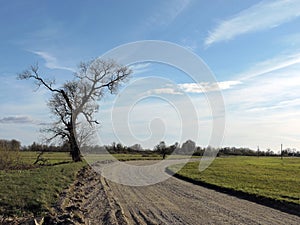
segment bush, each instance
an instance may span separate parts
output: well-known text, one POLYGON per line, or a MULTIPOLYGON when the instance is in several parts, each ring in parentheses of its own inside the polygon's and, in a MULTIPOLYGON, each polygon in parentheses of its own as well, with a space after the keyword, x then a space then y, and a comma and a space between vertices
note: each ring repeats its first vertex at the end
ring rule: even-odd
POLYGON ((14 151, 6 149, 0 148, 0 170, 11 169, 15 167, 19 164, 20 160, 20 156, 19 151, 14 151))
POLYGON ((9 140, 0 140, 0 170, 12 169, 18 166, 20 162, 20 152, 19 154, 20 146, 20 142, 19 142, 15 140, 7 141, 9 140))

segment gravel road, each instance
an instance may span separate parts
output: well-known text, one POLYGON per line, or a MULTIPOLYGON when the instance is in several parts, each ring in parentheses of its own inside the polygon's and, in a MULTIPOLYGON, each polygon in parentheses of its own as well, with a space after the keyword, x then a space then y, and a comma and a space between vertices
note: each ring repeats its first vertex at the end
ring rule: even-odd
MULTIPOLYGON (((126 222, 130 224, 223 224, 300 224, 300 217, 282 212, 265 206, 225 194, 180 180, 170 176, 167 180, 156 184, 145 186, 133 186, 123 185, 103 178, 105 189, 110 190, 112 201, 117 202, 121 209, 126 222)), ((122 177, 128 175, 128 180, 137 179, 142 179, 143 176, 147 181, 147 169, 134 170, 129 173, 125 172, 123 164, 117 164, 109 168, 110 174, 115 174, 117 177, 113 180, 121 179, 118 174, 122 174, 122 177)), ((129 163, 139 166, 150 162, 137 161, 129 163)), ((163 170, 160 167, 158 171, 163 170)), ((152 174, 148 174, 149 178, 152 174)))

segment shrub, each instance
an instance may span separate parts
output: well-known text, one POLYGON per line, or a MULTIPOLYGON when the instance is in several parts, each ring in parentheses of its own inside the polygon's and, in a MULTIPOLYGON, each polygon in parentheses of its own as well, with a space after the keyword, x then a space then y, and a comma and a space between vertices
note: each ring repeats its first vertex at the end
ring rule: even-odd
POLYGON ((1 148, 0 149, 0 170, 9 169, 10 169, 18 165, 20 160, 20 156, 19 151, 13 151, 1 148))
POLYGON ((17 167, 20 162, 20 155, 19 151, 20 147, 20 142, 19 142, 15 140, 8 141, 6 140, 0 140, 0 170, 13 169, 11 168, 17 167))

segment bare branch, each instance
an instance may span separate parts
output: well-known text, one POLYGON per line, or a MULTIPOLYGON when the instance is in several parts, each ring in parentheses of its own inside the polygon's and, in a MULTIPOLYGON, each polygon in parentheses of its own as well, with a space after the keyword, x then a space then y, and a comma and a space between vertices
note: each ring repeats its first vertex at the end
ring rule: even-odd
POLYGON ((35 65, 30 67, 30 69, 26 70, 18 75, 18 79, 22 80, 27 79, 25 80, 31 79, 35 79, 36 81, 37 86, 40 87, 42 85, 46 87, 48 89, 53 92, 59 92, 61 91, 57 89, 53 89, 51 86, 54 82, 55 81, 49 82, 49 83, 45 81, 45 80, 40 77, 38 72, 39 68, 38 64, 35 65))
POLYGON ((75 75, 74 80, 65 82, 61 88, 53 88, 54 81, 50 81, 42 78, 39 74, 39 69, 38 65, 32 66, 27 70, 19 74, 18 78, 22 80, 25 79, 33 79, 38 87, 43 86, 48 90, 52 92, 52 96, 48 103, 52 113, 57 119, 51 128, 45 130, 53 134, 53 136, 48 140, 53 140, 58 137, 62 138, 62 141, 68 139, 71 150, 70 150, 74 161, 80 160, 80 151, 74 135, 80 131, 81 144, 89 139, 87 138, 94 133, 90 130, 82 130, 83 123, 77 121, 80 114, 82 114, 86 122, 91 125, 100 123, 97 120, 93 118, 95 113, 99 110, 99 105, 97 101, 103 97, 105 93, 115 93, 123 82, 128 78, 132 71, 125 66, 121 66, 112 60, 107 60, 97 59, 86 63, 81 63, 78 71, 75 75))

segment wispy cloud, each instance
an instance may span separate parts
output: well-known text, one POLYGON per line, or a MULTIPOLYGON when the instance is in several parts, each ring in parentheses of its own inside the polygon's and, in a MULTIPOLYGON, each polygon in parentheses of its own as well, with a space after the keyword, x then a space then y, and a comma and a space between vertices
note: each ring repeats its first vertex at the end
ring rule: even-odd
POLYGON ((6 116, 8 117, 4 117, 0 119, 0 123, 8 123, 25 124, 32 123, 35 121, 29 116, 6 116))
POLYGON ((138 74, 143 73, 149 71, 149 67, 151 66, 151 63, 135 63, 137 64, 130 65, 129 68, 130 69, 132 70, 134 74, 138 74))
MULTIPOLYGON (((265 76, 258 76, 248 80, 243 80, 243 84, 238 87, 227 92, 223 93, 225 100, 229 107, 233 107, 235 111, 245 111, 240 115, 247 113, 262 110, 275 113, 280 109, 289 110, 293 111, 292 107, 296 107, 299 102, 300 91, 299 86, 300 80, 299 73, 300 65, 295 65, 297 66, 287 67, 279 71, 273 71, 265 74, 265 76)), ((260 117, 260 116, 254 118, 256 119, 260 117)))
POLYGON ((8 116, 0 118, 0 124, 27 124, 44 125, 49 125, 49 123, 42 122, 38 120, 33 119, 31 116, 23 115, 14 115, 12 116, 8 116))
POLYGON ((204 43, 206 47, 214 43, 233 39, 237 36, 243 34, 258 31, 269 29, 273 28, 282 24, 290 21, 300 16, 300 0, 288 0, 284 1, 280 0, 274 1, 269 1, 263 1, 247 9, 242 11, 231 18, 227 20, 221 21, 217 27, 210 32, 204 43))
POLYGON ((239 81, 222 81, 224 82, 210 83, 206 82, 200 83, 189 83, 179 84, 179 87, 186 92, 191 93, 202 93, 229 89, 236 85, 241 84, 241 82, 239 81))
POLYGON ((33 53, 41 57, 45 60, 45 66, 50 69, 57 69, 66 70, 74 72, 75 70, 73 68, 62 66, 59 64, 57 58, 52 55, 49 53, 42 51, 30 51, 33 53))
POLYGON ((250 109, 251 112, 260 112, 270 110, 275 110, 288 108, 299 107, 300 105, 300 99, 293 99, 291 100, 281 101, 275 104, 270 106, 258 107, 250 109))
POLYGON ((252 66, 252 68, 245 72, 239 75, 240 79, 243 80, 252 78, 266 74, 271 72, 289 67, 297 64, 300 63, 300 52, 296 52, 296 53, 285 54, 279 55, 275 57, 256 64, 252 66))
POLYGON ((191 51, 195 52, 197 50, 198 46, 198 44, 196 40, 193 40, 189 38, 185 38, 181 40, 182 46, 190 50, 191 51))
POLYGON ((163 5, 160 6, 160 10, 158 11, 148 19, 146 23, 150 26, 154 25, 152 24, 161 25, 167 25, 174 21, 189 5, 191 2, 191 0, 174 0, 176 1, 168 2, 163 2, 163 5))

